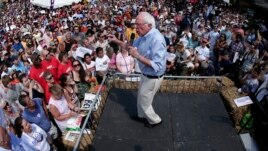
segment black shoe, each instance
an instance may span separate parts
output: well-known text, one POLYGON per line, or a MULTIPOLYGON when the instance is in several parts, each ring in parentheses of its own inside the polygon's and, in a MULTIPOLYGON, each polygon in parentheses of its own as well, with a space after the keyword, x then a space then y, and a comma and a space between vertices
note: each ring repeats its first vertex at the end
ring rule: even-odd
POLYGON ((160 123, 152 124, 148 123, 150 122, 146 122, 145 121, 144 126, 149 128, 153 128, 162 124, 162 121, 158 122, 160 123))
POLYGON ((130 116, 130 117, 132 120, 140 122, 145 123, 147 122, 146 118, 141 118, 137 116, 130 116))

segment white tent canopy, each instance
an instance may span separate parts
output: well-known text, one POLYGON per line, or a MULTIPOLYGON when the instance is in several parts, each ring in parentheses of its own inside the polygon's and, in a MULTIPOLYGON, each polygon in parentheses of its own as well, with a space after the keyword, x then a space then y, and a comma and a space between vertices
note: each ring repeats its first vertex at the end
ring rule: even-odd
MULTIPOLYGON (((53 7, 54 9, 57 8, 70 5, 73 3, 77 3, 81 1, 82 0, 52 0, 53 1, 54 1, 53 7)), ((30 0, 30 2, 34 5, 44 8, 50 9, 51 7, 51 0, 34 0, 30 0)))

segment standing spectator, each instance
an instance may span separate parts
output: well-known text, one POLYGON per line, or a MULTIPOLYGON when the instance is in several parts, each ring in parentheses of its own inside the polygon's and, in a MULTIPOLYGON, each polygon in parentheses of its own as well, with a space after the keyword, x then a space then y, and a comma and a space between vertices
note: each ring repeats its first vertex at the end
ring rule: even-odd
POLYGON ((68 54, 66 52, 62 52, 59 54, 59 58, 60 64, 59 62, 58 69, 57 78, 58 80, 63 73, 68 73, 72 70, 72 66, 71 62, 68 58, 68 54))
POLYGON ((20 141, 17 137, 17 136, 12 133, 7 131, 6 129, 1 126, 0 127, 0 150, 3 151, 24 151, 24 148, 20 145, 20 141))
POLYGON ((12 47, 12 49, 13 49, 15 54, 17 54, 23 51, 24 51, 23 45, 21 44, 20 39, 18 36, 16 37, 14 37, 14 43, 12 47))
POLYGON ((25 74, 23 73, 19 75, 19 79, 20 83, 22 86, 24 91, 28 93, 29 93, 30 98, 36 98, 36 97, 40 98, 44 98, 44 91, 42 87, 39 83, 34 80, 30 80, 28 76, 25 74))
POLYGON ((236 54, 239 56, 236 58, 242 57, 241 55, 244 54, 244 46, 242 42, 242 36, 241 34, 237 34, 235 37, 235 40, 231 42, 230 46, 229 50, 230 48, 230 57, 233 62, 236 62, 236 60, 233 60, 233 59, 237 59, 235 58, 234 58, 236 54))
POLYGON ((76 84, 78 91, 78 97, 80 101, 84 99, 84 95, 89 91, 89 86, 90 86, 88 82, 87 82, 89 77, 87 76, 86 72, 83 68, 80 62, 81 61, 75 60, 74 60, 72 64, 73 70, 71 72, 72 77, 74 81, 76 84))
POLYGON ((72 104, 67 102, 67 101, 63 94, 63 90, 60 85, 55 84, 50 88, 51 96, 50 100, 49 101, 49 109, 57 124, 61 131, 62 132, 64 132, 67 126, 67 121, 72 117, 74 117, 78 114, 74 112, 73 111, 79 110, 72 104), (71 109, 73 110, 72 112, 71 109))
POLYGON ((80 44, 81 45, 82 44, 84 39, 85 39, 85 35, 82 31, 81 33, 80 30, 79 26, 75 26, 74 29, 74 31, 71 37, 71 39, 73 39, 77 41, 79 45, 80 44))
POLYGON ((43 69, 46 70, 50 71, 50 73, 54 76, 56 81, 58 80, 57 77, 59 62, 53 55, 53 53, 51 49, 47 49, 49 50, 44 49, 41 53, 42 60, 41 64, 43 69))
POLYGON ((96 65, 96 73, 97 71, 96 75, 98 83, 101 84, 103 78, 107 73, 108 69, 108 65, 110 61, 109 57, 106 55, 105 55, 102 47, 98 47, 96 50, 97 57, 95 61, 96 65))
POLYGON ((210 52, 208 47, 207 46, 208 42, 207 39, 203 39, 201 45, 201 46, 196 47, 195 52, 195 57, 196 55, 195 62, 195 69, 199 69, 199 67, 203 61, 207 63, 208 63, 210 55, 210 52))
POLYGON ((123 49, 122 47, 121 52, 119 52, 116 56, 116 64, 117 70, 121 73, 128 74, 132 73, 132 72, 134 69, 134 61, 133 57, 129 55, 128 51, 124 48, 123 49))
POLYGON ((56 82, 52 74, 47 70, 45 71, 44 72, 43 77, 46 81, 45 88, 44 86, 45 101, 47 105, 49 102, 49 100, 51 96, 50 90, 49 92, 51 86, 55 84, 56 84, 56 82))
POLYGON ((110 60, 108 64, 108 70, 113 72, 113 73, 117 70, 116 61, 116 54, 114 50, 114 48, 110 47, 108 47, 107 50, 107 55, 110 60))
POLYGON ((256 46, 253 45, 252 44, 243 56, 243 63, 241 68, 243 73, 245 73, 251 70, 252 68, 253 70, 253 67, 258 58, 258 55, 256 51, 256 46))
POLYGON ((19 71, 23 73, 26 73, 27 69, 26 68, 22 62, 22 60, 21 62, 17 56, 12 56, 11 59, 11 61, 13 65, 12 64, 11 70, 15 71, 19 71))
POLYGON ((132 44, 134 40, 138 38, 138 35, 135 28, 135 23, 131 23, 130 27, 126 29, 125 34, 128 42, 130 42, 132 44))
POLYGON ((33 53, 35 54, 32 54, 31 59, 33 63, 33 65, 30 70, 29 77, 29 78, 38 82, 42 87, 43 89, 45 86, 46 82, 44 78, 42 77, 44 72, 44 69, 42 67, 40 55, 36 54, 38 53, 33 53))
POLYGON ((95 75, 95 60, 94 62, 91 58, 91 55, 87 53, 87 54, 84 55, 83 62, 83 67, 86 72, 89 73, 89 72, 93 75, 95 75))
POLYGON ((212 52, 213 51, 219 37, 218 27, 216 24, 213 28, 213 30, 209 32, 209 48, 212 52))
POLYGON ((2 121, 0 122, 3 122, 7 127, 10 126, 14 125, 14 122, 16 118, 21 116, 21 112, 18 107, 13 105, 9 103, 3 99, 0 99, 0 110, 3 111, 3 117, 6 119, 1 119, 2 121))
POLYGON ((78 91, 78 89, 75 82, 74 81, 71 75, 64 73, 66 74, 62 74, 60 78, 60 84, 62 87, 64 91, 64 95, 67 101, 68 102, 73 104, 77 106, 78 107, 80 107, 80 101, 77 95, 78 91))
POLYGON ((180 42, 177 46, 177 51, 176 55, 177 53, 176 60, 176 66, 178 67, 176 70, 180 70, 182 69, 178 69, 179 68, 183 68, 182 71, 185 67, 186 69, 186 71, 188 75, 191 75, 192 71, 194 71, 194 65, 192 61, 192 56, 189 50, 185 48, 182 42, 180 42))
POLYGON ((21 96, 20 94, 19 100, 20 104, 24 106, 25 107, 23 112, 22 113, 22 117, 29 122, 37 125, 45 131, 54 139, 56 139, 58 135, 56 127, 53 124, 49 119, 48 116, 48 114, 45 103, 44 102, 41 98, 34 98, 32 99, 28 96, 24 94, 22 94, 21 96))
POLYGON ((67 54, 69 52, 74 42, 73 38, 72 40, 71 37, 71 32, 67 32, 65 35, 64 42, 63 40, 64 46, 64 50, 67 54))
POLYGON ((256 68, 254 68, 251 72, 245 75, 242 80, 242 85, 243 83, 242 87, 238 89, 238 92, 247 94, 248 95, 252 94, 256 92, 259 86, 259 80, 258 82, 259 75, 261 71, 260 69, 256 68))
POLYGON ((35 124, 31 124, 27 121, 21 117, 18 117, 15 121, 15 127, 17 135, 19 136, 21 140, 21 144, 25 150, 30 151, 40 150, 45 151, 50 151, 50 144, 52 144, 52 140, 50 140, 45 131, 41 128, 35 124))

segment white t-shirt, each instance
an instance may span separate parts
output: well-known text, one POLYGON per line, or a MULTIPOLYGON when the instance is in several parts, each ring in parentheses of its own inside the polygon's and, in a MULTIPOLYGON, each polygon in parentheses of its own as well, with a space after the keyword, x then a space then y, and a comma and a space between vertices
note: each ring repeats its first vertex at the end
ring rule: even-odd
POLYGON ((110 61, 109 57, 106 55, 105 55, 101 58, 97 57, 95 61, 96 71, 104 71, 108 70, 108 65, 110 61))
POLYGON ((84 70, 85 70, 95 67, 95 61, 91 61, 91 63, 89 64, 83 63, 83 66, 84 70))
POLYGON ((32 132, 28 134, 24 132, 22 133, 21 140, 22 145, 24 148, 28 148, 31 147, 37 150, 48 151, 50 150, 50 146, 47 141, 47 133, 45 131, 35 124, 31 124, 32 130, 32 132))
POLYGON ((187 60, 187 59, 191 54, 189 50, 187 49, 185 49, 183 53, 180 53, 179 51, 178 56, 181 60, 179 61, 183 61, 187 60))
POLYGON ((208 48, 206 47, 204 47, 200 46, 196 48, 197 57, 199 61, 201 61, 209 59, 210 55, 210 52, 208 48))

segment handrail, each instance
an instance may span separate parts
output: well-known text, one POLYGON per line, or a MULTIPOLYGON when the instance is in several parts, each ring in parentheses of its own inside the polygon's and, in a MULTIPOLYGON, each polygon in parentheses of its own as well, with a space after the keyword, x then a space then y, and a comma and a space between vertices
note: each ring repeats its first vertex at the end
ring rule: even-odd
POLYGON ((101 89, 103 85, 107 78, 107 76, 105 76, 102 81, 101 85, 98 90, 94 99, 93 100, 93 105, 90 106, 88 110, 88 113, 85 120, 84 121, 83 125, 81 129, 81 131, 79 135, 75 145, 73 149, 73 151, 76 151, 78 147, 80 142, 81 142, 82 136, 86 126, 88 120, 93 109, 93 108, 95 105, 97 101, 97 99, 100 94, 101 89))
MULTIPOLYGON (((195 78, 202 79, 222 79, 222 76, 175 76, 165 75, 162 77, 167 78, 174 78, 189 79, 197 79, 195 78)), ((115 74, 114 75, 114 76, 119 75, 124 76, 128 76, 126 77, 131 76, 139 76, 142 74, 129 74, 117 73, 115 74)))

